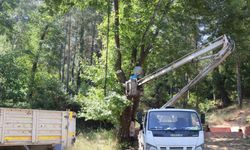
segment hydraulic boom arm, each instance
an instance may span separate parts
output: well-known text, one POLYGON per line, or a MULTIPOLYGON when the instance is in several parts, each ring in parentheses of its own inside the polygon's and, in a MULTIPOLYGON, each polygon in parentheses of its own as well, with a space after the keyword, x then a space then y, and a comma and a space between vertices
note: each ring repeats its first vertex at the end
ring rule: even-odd
POLYGON ((200 73, 185 86, 172 98, 164 105, 160 108, 165 108, 165 107, 173 105, 178 99, 194 85, 207 75, 210 72, 219 65, 230 55, 234 48, 234 43, 230 38, 225 35, 218 38, 201 49, 195 52, 189 54, 175 61, 163 68, 138 80, 130 80, 126 82, 126 95, 130 97, 140 96, 140 87, 144 84, 150 81, 166 74, 187 63, 199 60, 210 59, 210 63, 206 66, 204 68, 200 73), (216 53, 211 54, 212 51, 219 49, 220 47, 220 50, 216 53))

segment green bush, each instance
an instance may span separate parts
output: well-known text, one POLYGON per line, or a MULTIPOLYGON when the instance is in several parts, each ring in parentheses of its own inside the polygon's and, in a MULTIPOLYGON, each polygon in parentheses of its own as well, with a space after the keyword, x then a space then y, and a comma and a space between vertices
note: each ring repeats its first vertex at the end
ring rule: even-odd
POLYGON ((107 121, 112 123, 116 125, 118 124, 118 119, 122 112, 124 108, 130 104, 129 100, 124 96, 122 96, 115 92, 110 92, 108 96, 106 98, 104 95, 103 89, 91 88, 87 94, 87 96, 82 96, 84 95, 79 94, 76 98, 77 103, 81 103, 82 104, 82 108, 80 112, 79 113, 79 117, 83 117, 88 120, 92 120, 107 121))

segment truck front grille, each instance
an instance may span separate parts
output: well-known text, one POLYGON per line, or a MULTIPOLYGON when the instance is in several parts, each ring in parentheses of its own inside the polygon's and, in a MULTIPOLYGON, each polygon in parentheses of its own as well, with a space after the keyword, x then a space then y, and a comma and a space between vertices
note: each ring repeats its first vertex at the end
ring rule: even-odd
POLYGON ((192 150, 192 147, 169 147, 169 149, 166 147, 160 147, 160 150, 192 150))
POLYGON ((170 147, 169 150, 184 150, 184 148, 182 147, 170 147))

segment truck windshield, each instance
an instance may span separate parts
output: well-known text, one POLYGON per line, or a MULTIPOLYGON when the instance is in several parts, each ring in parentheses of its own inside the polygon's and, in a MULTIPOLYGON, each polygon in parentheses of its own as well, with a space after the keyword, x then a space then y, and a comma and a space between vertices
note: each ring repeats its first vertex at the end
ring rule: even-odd
POLYGON ((172 131, 177 130, 187 130, 196 131, 201 130, 201 126, 197 113, 189 111, 155 111, 151 112, 150 111, 148 118, 148 130, 168 130, 172 131))

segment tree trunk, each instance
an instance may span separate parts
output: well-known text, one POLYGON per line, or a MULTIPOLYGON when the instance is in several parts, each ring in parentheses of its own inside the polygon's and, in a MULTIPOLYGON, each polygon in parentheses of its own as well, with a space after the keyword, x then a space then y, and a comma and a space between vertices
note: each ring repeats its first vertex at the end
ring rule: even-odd
POLYGON ((119 138, 119 142, 128 142, 129 140, 129 130, 131 119, 131 113, 132 115, 131 107, 129 106, 127 107, 126 107, 122 113, 122 115, 120 117, 119 122, 120 120, 120 125, 118 133, 119 138))
POLYGON ((76 51, 74 51, 73 58, 72 63, 73 61, 71 71, 71 80, 72 78, 71 82, 72 80, 72 85, 76 84, 75 83, 75 63, 76 55, 76 51))
POLYGON ((84 47, 85 41, 84 43, 84 38, 85 30, 83 22, 81 26, 80 32, 79 35, 80 33, 79 37, 80 35, 79 41, 80 39, 80 45, 79 54, 82 58, 83 56, 84 47))
MULTIPOLYGON (((184 94, 183 98, 182 107, 185 108, 187 107, 189 96, 189 90, 184 94)), ((188 73, 185 73, 184 80, 185 85, 184 86, 188 84, 189 82, 189 78, 188 73)))
POLYGON ((237 95, 238 95, 237 99, 239 108, 242 108, 242 100, 243 102, 242 97, 242 93, 241 80, 240 65, 240 60, 238 59, 236 63, 236 71, 237 85, 237 95))
MULTIPOLYGON (((121 67, 122 61, 120 49, 120 45, 119 28, 119 0, 114 0, 115 19, 114 25, 115 24, 114 28, 115 40, 115 45, 116 57, 115 66, 116 74, 120 83, 125 83, 126 79, 125 74, 122 69, 121 67)), ((127 106, 120 117, 120 127, 118 133, 120 143, 121 142, 128 141, 129 139, 129 128, 131 120, 131 116, 132 112, 131 110, 131 106, 127 106)))
POLYGON ((61 56, 60 60, 59 73, 59 80, 63 79, 62 78, 62 67, 63 57, 64 53, 63 55, 64 51, 64 47, 63 44, 61 44, 60 49, 60 58, 61 56))
POLYGON ((110 0, 108 0, 108 5, 107 3, 108 7, 107 12, 108 17, 107 20, 108 18, 107 28, 107 32, 106 39, 107 37, 106 42, 106 49, 105 64, 105 74, 104 89, 104 94, 106 98, 107 94, 107 84, 108 76, 107 78, 108 74, 108 62, 109 46, 109 40, 110 24, 110 0))
POLYGON ((37 69, 39 57, 39 54, 36 54, 32 63, 31 75, 29 89, 28 99, 32 102, 30 103, 33 103, 32 96, 33 98, 34 88, 35 80, 35 76, 37 69))
POLYGON ((34 59, 32 63, 31 75, 30 79, 29 88, 28 99, 32 102, 30 103, 34 103, 32 101, 32 98, 34 90, 35 79, 35 75, 37 71, 38 65, 39 56, 40 52, 42 49, 42 45, 48 30, 49 26, 50 25, 46 25, 42 32, 41 37, 40 35, 39 47, 34 57, 34 59))
MULTIPOLYGON (((65 45, 63 47, 63 54, 61 60, 62 58, 61 67, 61 82, 64 83, 65 77, 65 67, 66 59, 67 55, 66 57, 67 46, 65 42, 65 45)), ((68 27, 66 24, 65 28, 65 41, 67 41, 68 27)), ((65 15, 64 20, 65 25, 66 23, 66 21, 67 17, 65 15)))
POLYGON ((82 72, 80 61, 78 64, 77 74, 77 78, 75 79, 77 79, 76 84, 77 94, 81 85, 81 79, 80 74, 81 76, 81 70, 82 72))
MULTIPOLYGON (((197 94, 195 97, 196 97, 196 101, 195 108, 198 109, 199 109, 200 98, 197 94)), ((198 90, 197 85, 195 88, 196 93, 198 90)))
POLYGON ((115 65, 115 69, 118 79, 120 83, 125 83, 126 79, 125 73, 124 72, 121 67, 122 65, 122 57, 120 49, 120 45, 119 28, 119 0, 114 0, 115 19, 114 25, 115 41, 116 58, 115 65))
MULTIPOLYGON (((228 93, 225 88, 224 83, 221 87, 220 85, 220 93, 222 102, 222 106, 224 107, 228 107, 226 106, 230 105, 231 101, 228 95, 228 93)), ((225 83, 225 80, 222 82, 225 83)))
POLYGON ((75 80, 76 82, 75 77, 75 65, 76 61, 77 49, 77 44, 78 42, 77 35, 75 35, 75 39, 74 48, 73 58, 72 63, 73 61, 72 65, 71 74, 72 81, 72 85, 75 85, 75 80))
POLYGON ((219 72, 218 68, 217 67, 214 71, 215 84, 217 92, 218 92, 222 102, 222 107, 224 107, 228 106, 231 102, 230 98, 229 98, 227 90, 226 92, 225 83, 225 79, 224 75, 219 72))
POLYGON ((131 118, 133 120, 135 120, 136 113, 139 106, 140 98, 141 97, 134 97, 133 100, 132 110, 130 111, 132 111, 131 118))
POLYGON ((66 74, 67 72, 66 77, 66 90, 69 91, 69 87, 70 75, 70 69, 71 55, 71 14, 69 14, 69 18, 68 33, 68 44, 67 59, 67 68, 66 72, 67 70, 66 74))
POLYGON ((82 23, 80 31, 80 40, 79 38, 80 42, 79 55, 80 57, 78 61, 77 75, 76 79, 77 79, 76 83, 77 81, 76 85, 77 83, 77 91, 78 93, 81 83, 81 79, 80 75, 82 70, 81 65, 81 59, 83 59, 84 43, 85 45, 84 41, 84 37, 85 31, 84 24, 82 23))
POLYGON ((64 82, 65 74, 65 62, 66 64, 65 60, 66 54, 65 55, 66 51, 66 44, 63 49, 62 57, 61 60, 62 58, 61 69, 61 82, 64 82))
POLYGON ((90 63, 92 66, 93 62, 93 54, 95 49, 94 48, 95 41, 96 29, 96 15, 95 15, 93 24, 92 25, 93 29, 92 27, 92 33, 91 48, 90 63))

